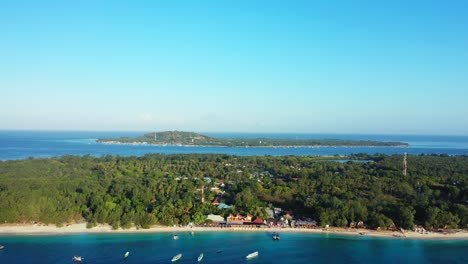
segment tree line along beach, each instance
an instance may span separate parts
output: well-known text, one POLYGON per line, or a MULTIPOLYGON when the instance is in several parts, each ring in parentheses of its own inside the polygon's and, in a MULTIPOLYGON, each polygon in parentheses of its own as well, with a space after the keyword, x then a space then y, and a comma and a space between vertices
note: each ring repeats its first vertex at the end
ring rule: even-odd
MULTIPOLYGON (((362 155, 350 156, 349 161, 342 163, 318 157, 271 157, 267 156, 251 157, 224 155, 146 155, 142 157, 105 156, 101 158, 69 156, 47 159, 31 159, 0 162, 0 169, 0 221, 5 224, 21 224, 27 228, 35 222, 47 225, 67 226, 76 223, 86 223, 88 229, 107 224, 116 230, 148 229, 155 225, 178 226, 212 224, 207 215, 218 215, 224 219, 233 216, 249 217, 251 222, 258 218, 264 224, 271 227, 285 226, 292 227, 293 221, 308 221, 317 230, 349 231, 353 231, 356 223, 362 222, 362 227, 369 231, 378 230, 412 230, 421 228, 432 233, 440 233, 446 237, 466 227, 468 222, 466 201, 467 189, 468 156, 408 156, 407 161, 410 165, 405 176, 402 170, 403 155, 362 155), (353 159, 364 161, 354 163, 353 159)), ((224 230, 240 230, 239 227, 224 230)))

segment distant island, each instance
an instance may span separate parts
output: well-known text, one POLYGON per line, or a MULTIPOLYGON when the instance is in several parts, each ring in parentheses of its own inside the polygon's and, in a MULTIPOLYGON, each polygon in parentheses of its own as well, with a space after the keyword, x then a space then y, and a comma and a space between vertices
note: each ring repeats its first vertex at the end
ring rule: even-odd
POLYGON ((282 139, 278 138, 216 138, 192 132, 174 131, 166 131, 162 132, 156 132, 148 133, 138 137, 103 138, 97 139, 95 142, 113 144, 142 144, 165 145, 196 146, 215 146, 238 147, 298 147, 302 146, 306 147, 325 146, 348 146, 352 147, 373 146, 400 147, 406 147, 410 144, 401 142, 388 142, 364 140, 321 139, 291 139, 286 138, 282 139))

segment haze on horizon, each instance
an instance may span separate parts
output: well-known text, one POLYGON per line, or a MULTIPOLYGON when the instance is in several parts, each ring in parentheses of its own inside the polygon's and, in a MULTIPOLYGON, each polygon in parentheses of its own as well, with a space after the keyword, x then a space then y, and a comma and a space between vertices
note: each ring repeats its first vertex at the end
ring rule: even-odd
POLYGON ((0 1, 0 95, 0 129, 158 131, 169 130, 235 132, 357 133, 362 134, 449 134, 468 135, 468 29, 468 1, 323 1, 121 1, 0 1))

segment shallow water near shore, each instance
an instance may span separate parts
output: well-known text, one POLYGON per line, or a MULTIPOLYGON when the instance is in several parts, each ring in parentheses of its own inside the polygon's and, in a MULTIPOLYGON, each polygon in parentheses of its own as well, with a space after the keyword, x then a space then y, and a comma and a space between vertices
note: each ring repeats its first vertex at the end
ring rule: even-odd
POLYGON ((84 257, 84 263, 171 263, 171 258, 179 253, 184 254, 178 263, 197 263, 197 258, 200 253, 204 253, 203 263, 364 263, 468 263, 468 240, 412 240, 320 234, 280 233, 281 241, 273 241, 269 232, 252 233, 236 233, 202 232, 192 235, 186 232, 177 234, 181 237, 177 240, 172 239, 173 233, 123 234, 84 234, 62 235, 0 236, 0 243, 6 247, 0 253, 0 263, 72 263, 72 256, 77 255, 84 257), (260 256, 251 260, 246 260, 246 255, 258 250, 260 256), (130 252, 129 260, 124 260, 123 256, 126 251, 130 252))

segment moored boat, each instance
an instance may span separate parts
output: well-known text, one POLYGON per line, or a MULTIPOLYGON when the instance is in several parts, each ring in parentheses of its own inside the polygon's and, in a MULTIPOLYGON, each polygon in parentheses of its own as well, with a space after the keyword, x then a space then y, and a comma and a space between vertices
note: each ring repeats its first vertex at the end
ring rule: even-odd
POLYGON ((174 235, 173 238, 173 240, 178 240, 179 238, 179 236, 178 235, 174 235))
POLYGON ((127 259, 129 256, 130 252, 126 252, 124 255, 124 259, 127 259))
POLYGON ((85 259, 83 257, 79 256, 75 256, 71 259, 75 262, 81 262, 85 259))
POLYGON ((258 252, 257 250, 256 252, 254 252, 250 254, 249 253, 246 257, 247 259, 251 259, 257 257, 259 253, 258 252))
POLYGON ((280 240, 280 237, 278 233, 274 233, 272 237, 274 241, 275 240, 280 240))
POLYGON ((178 254, 171 259, 172 262, 175 262, 179 260, 182 256, 182 254, 180 253, 178 254))
POLYGON ((203 259, 204 255, 205 254, 201 253, 198 258, 198 262, 199 262, 203 259))
POLYGON ((0 245, 0 250, 4 249, 5 247, 2 245, 0 245))

